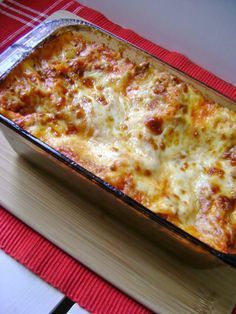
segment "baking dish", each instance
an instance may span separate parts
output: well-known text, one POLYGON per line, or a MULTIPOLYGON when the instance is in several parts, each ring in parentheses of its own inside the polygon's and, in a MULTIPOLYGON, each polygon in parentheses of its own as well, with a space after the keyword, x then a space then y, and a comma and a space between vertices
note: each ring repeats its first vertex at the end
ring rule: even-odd
MULTIPOLYGON (((21 144, 13 137, 6 134, 16 151, 27 158, 52 172, 53 171, 62 176, 64 181, 68 181, 74 187, 79 185, 85 194, 91 195, 93 192, 93 200, 102 204, 109 204, 109 212, 114 211, 119 217, 128 216, 132 226, 139 227, 146 234, 156 240, 159 244, 165 243, 169 250, 175 250, 183 256, 195 254, 194 261, 199 260, 203 261, 203 256, 208 256, 207 261, 212 260, 213 254, 230 263, 234 264, 235 255, 222 253, 215 250, 163 219, 158 215, 147 209, 115 188, 106 183, 77 164, 34 137, 2 116, 3 128, 4 133, 8 132, 5 130, 13 129, 26 138, 31 141, 31 144, 21 138, 21 144), (58 162, 53 166, 52 163, 53 159, 49 155, 56 157, 58 160, 63 161, 64 165, 58 162), (32 143, 36 144, 44 150, 44 152, 37 149, 32 143), (70 178, 67 173, 69 168, 65 167, 65 164, 70 167, 70 178), (102 190, 98 186, 105 188, 102 190), (185 251, 183 255, 182 250, 185 251)), ((118 40, 113 38, 96 28, 84 22, 80 22, 71 20, 60 20, 43 24, 35 30, 36 37, 33 31, 15 44, 5 53, 9 55, 2 64, 3 78, 16 64, 22 60, 43 40, 60 28, 72 25, 79 24, 80 31, 84 31, 90 34, 92 40, 98 40, 104 42, 113 48, 118 49, 122 44, 118 40)), ((212 98, 232 109, 233 103, 212 92, 202 85, 201 90, 212 98)), ((130 58, 142 60, 143 56, 140 51, 125 43, 126 52, 130 58)), ((176 71, 159 61, 159 66, 164 69, 176 75, 176 71)), ((184 78, 184 74, 178 73, 178 77, 184 78)), ((188 79, 194 86, 194 82, 189 78, 188 79)), ((152 61, 157 63, 156 59, 152 61)), ((198 90, 200 86, 195 82, 198 86, 198 90)))

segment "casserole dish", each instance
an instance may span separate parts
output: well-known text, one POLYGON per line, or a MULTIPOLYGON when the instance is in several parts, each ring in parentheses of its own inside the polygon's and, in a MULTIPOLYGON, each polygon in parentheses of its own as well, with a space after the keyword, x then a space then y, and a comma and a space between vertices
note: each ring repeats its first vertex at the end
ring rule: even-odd
MULTIPOLYGON (((193 256, 193 262, 200 262, 214 260, 214 255, 233 265, 235 264, 235 256, 233 251, 219 250, 217 246, 209 246, 178 227, 173 223, 168 212, 167 219, 163 218, 165 212, 157 213, 146 208, 145 203, 136 196, 130 198, 133 187, 126 192, 120 185, 111 183, 111 179, 101 179, 100 172, 95 170, 91 172, 92 167, 88 164, 76 160, 71 152, 54 145, 55 139, 47 145, 24 130, 25 125, 18 121, 14 123, 5 116, 1 116, 2 126, 3 131, 15 150, 20 154, 42 167, 60 176, 74 188, 78 186, 81 191, 88 196, 93 194, 93 200, 105 207, 121 219, 128 220, 131 226, 137 228, 160 244, 165 246, 170 250, 184 257, 193 256), (18 139, 12 134, 13 130, 22 136, 18 139), (84 169, 81 165, 85 164, 84 169), (54 150, 51 146, 56 147, 54 150)), ((123 43, 117 39, 87 23, 73 20, 59 20, 46 23, 31 32, 6 51, 3 56, 5 60, 1 63, 2 77, 2 91, 7 80, 9 71, 12 71, 20 61, 23 67, 34 59, 25 58, 36 48, 35 53, 41 48, 38 58, 44 57, 43 47, 37 47, 46 39, 45 45, 51 41, 71 32, 78 32, 94 43, 99 42, 103 44, 99 49, 105 45, 105 56, 109 55, 112 49, 119 52, 126 60, 120 67, 132 67, 130 60, 135 60, 139 65, 130 71, 135 75, 142 76, 146 69, 153 74, 152 67, 157 66, 159 71, 164 71, 174 75, 175 85, 183 87, 186 81, 197 87, 203 93, 215 101, 219 102, 232 110, 234 106, 232 102, 203 86, 152 57, 126 43, 123 43)), ((63 75, 65 81, 72 80, 67 74, 64 66, 54 64, 49 73, 47 68, 44 74, 48 76, 63 75)), ((160 136, 162 124, 160 120, 147 119, 146 127, 153 133, 160 136)), ((82 82, 86 85, 92 85, 91 78, 83 78, 82 82)), ((92 61, 93 67, 98 59, 96 55, 92 61)), ((71 53, 70 49, 63 52, 63 56, 71 53)), ((99 97, 99 102, 106 102, 106 98, 99 97)), ((87 53, 86 49, 81 49, 84 57, 87 53)), ((130 81, 130 72, 124 81, 130 81)), ((157 90, 157 94, 161 93, 166 90, 157 90)), ((97 50, 96 43, 91 49, 97 50)), ((77 73, 81 68, 81 64, 78 65, 77 73)), ((24 103, 28 101, 23 94, 24 103)), ((69 65, 74 68, 74 63, 69 65)), ((113 91, 118 85, 114 85, 113 91)), ((136 112, 131 115, 135 117, 136 112)), ((217 169, 213 167, 214 173, 217 169)), ((116 115, 120 115, 117 110, 116 115)), ((31 113, 27 111, 26 115, 31 113)), ((168 97, 170 89, 168 89, 168 97)), ((81 155, 81 147, 79 147, 81 155)))

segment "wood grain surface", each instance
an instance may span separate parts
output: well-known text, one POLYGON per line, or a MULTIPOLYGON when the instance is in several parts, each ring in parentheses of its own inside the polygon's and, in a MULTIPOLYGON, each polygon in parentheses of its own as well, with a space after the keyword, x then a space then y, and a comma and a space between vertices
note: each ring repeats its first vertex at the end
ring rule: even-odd
POLYGON ((156 312, 163 313, 230 313, 236 299, 236 271, 229 267, 223 267, 205 270, 195 269, 184 264, 136 233, 123 226, 100 209, 96 208, 70 190, 61 183, 17 156, 0 132, 0 202, 12 213, 64 250, 122 290, 156 312))
MULTIPOLYGON (((230 313, 236 301, 236 270, 226 266, 207 270, 195 269, 182 263, 137 233, 122 225, 103 211, 90 204, 76 193, 71 191, 60 182, 18 157, 0 133, 0 201, 8 210, 61 248, 120 289, 154 311, 160 313, 230 313)), ((66 16, 65 12, 61 12, 60 17, 66 16)), ((53 18, 59 16, 54 14, 53 18)))

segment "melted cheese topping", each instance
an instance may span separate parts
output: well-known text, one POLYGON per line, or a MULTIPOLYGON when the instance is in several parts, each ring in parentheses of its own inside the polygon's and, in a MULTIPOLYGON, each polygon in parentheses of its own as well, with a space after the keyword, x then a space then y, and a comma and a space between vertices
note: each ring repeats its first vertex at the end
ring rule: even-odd
POLYGON ((236 250, 236 211, 235 207, 236 191, 235 187, 236 143, 236 114, 207 99, 190 85, 165 72, 161 72, 146 62, 137 64, 122 56, 122 52, 116 52, 103 45, 85 40, 79 32, 73 30, 60 33, 48 41, 13 70, 0 85, 0 113, 11 119, 20 126, 145 206, 216 249, 227 252, 236 250))

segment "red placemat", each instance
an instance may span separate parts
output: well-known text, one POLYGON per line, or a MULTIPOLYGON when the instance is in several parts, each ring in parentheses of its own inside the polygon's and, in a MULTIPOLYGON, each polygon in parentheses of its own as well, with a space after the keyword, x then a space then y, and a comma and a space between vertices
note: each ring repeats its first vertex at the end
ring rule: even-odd
POLYGON ((20 37, 42 21, 54 12, 58 10, 67 10, 113 33, 122 38, 127 40, 152 54, 173 66, 215 89, 231 99, 236 100, 236 87, 226 82, 190 61, 188 58, 176 52, 171 52, 143 38, 131 30, 123 28, 109 20, 100 13, 90 8, 84 6, 73 0, 44 0, 38 1, 22 0, 18 1, 12 0, 5 0, 0 5, 0 27, 1 31, 0 38, 0 52, 1 52, 20 37))
POLYGON ((0 248, 16 260, 18 261, 41 278, 59 290, 88 311, 93 313, 112 314, 123 314, 127 313, 138 314, 149 314, 152 312, 147 309, 126 295, 67 254, 43 237, 22 222, 0 206, 0 248))
MULTIPOLYGON (((73 300, 89 311, 95 313, 150 313, 150 311, 127 296, 68 255, 13 216, 4 209, 0 207, 0 248, 24 265, 43 279, 61 291, 73 300)), ((205 83, 230 98, 236 100, 236 88, 232 85, 222 80, 193 63, 189 59, 178 53, 169 51, 141 37, 137 34, 130 30, 124 29, 110 21, 101 14, 74 1, 64 0, 46 0, 36 1, 22 0, 18 1, 12 0, 5 0, 0 6, 0 53, 20 37, 37 25, 54 12, 58 10, 67 10, 78 15, 142 48, 170 64, 187 73, 193 77, 205 83)))

